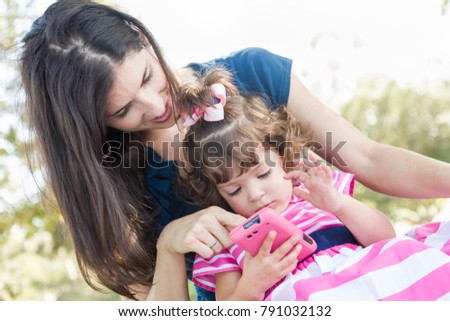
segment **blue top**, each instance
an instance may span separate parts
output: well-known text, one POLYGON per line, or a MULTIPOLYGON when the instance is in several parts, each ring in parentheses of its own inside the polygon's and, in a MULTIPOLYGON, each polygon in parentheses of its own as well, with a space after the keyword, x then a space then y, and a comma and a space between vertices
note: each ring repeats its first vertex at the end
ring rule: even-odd
MULTIPOLYGON (((234 52, 229 55, 203 63, 192 63, 187 66, 203 74, 210 68, 219 64, 232 73, 236 85, 242 95, 255 94, 262 95, 273 108, 279 105, 287 105, 290 87, 290 79, 292 63, 290 59, 276 55, 266 50, 259 48, 249 48, 234 52)), ((155 208, 159 211, 157 217, 159 232, 173 220, 198 211, 201 207, 188 203, 185 197, 177 194, 175 186, 178 172, 174 161, 165 161, 152 149, 148 147, 148 165, 146 177, 148 191, 155 208)))

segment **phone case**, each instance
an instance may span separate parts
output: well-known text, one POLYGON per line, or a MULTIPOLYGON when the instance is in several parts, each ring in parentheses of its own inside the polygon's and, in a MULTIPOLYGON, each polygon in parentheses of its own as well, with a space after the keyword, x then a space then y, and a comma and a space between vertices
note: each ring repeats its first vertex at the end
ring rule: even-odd
POLYGON ((293 235, 296 234, 300 235, 300 239, 299 243, 302 244, 302 249, 298 256, 298 260, 301 261, 316 251, 317 246, 316 242, 308 235, 285 218, 269 208, 263 208, 250 217, 241 225, 233 229, 230 233, 231 240, 241 247, 247 252, 253 256, 257 254, 263 241, 271 230, 277 231, 277 235, 272 246, 271 252, 272 252, 293 235))

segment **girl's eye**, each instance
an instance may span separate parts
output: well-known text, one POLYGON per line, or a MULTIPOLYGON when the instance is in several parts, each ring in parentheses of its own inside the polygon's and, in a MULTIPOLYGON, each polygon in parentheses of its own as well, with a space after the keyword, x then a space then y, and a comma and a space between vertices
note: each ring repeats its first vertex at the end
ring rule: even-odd
POLYGON ((232 197, 233 197, 237 195, 238 195, 241 190, 240 186, 239 188, 236 189, 232 192, 228 194, 232 197))
POLYGON ((258 176, 258 178, 263 179, 267 177, 271 174, 272 169, 271 168, 269 169, 264 173, 258 176))

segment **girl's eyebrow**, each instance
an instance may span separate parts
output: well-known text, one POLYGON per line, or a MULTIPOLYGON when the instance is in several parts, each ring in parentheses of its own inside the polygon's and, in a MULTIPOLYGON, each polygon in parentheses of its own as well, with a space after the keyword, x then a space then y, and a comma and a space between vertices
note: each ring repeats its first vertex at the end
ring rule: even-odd
POLYGON ((239 181, 236 184, 236 180, 239 180, 242 175, 246 173, 248 173, 248 171, 253 171, 257 170, 266 163, 261 161, 257 164, 258 165, 253 166, 248 170, 241 173, 237 176, 233 177, 225 183, 219 184, 220 187, 225 188, 229 187, 231 185, 238 184, 239 186, 239 181))

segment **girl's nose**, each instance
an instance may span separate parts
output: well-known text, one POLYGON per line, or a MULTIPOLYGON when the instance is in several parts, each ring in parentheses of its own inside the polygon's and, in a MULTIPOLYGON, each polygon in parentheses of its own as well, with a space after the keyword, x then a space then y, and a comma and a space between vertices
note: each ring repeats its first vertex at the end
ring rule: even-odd
POLYGON ((249 201, 252 202, 259 201, 265 194, 264 190, 260 188, 257 188, 253 187, 249 194, 249 201))

